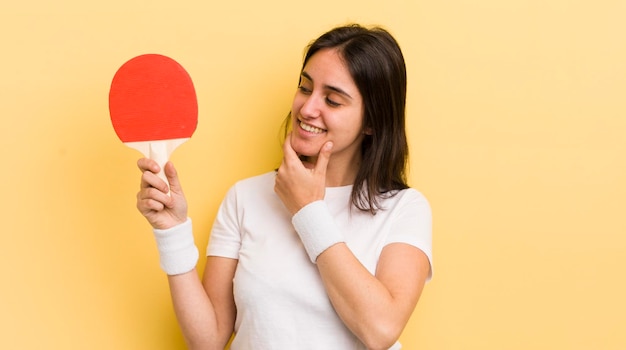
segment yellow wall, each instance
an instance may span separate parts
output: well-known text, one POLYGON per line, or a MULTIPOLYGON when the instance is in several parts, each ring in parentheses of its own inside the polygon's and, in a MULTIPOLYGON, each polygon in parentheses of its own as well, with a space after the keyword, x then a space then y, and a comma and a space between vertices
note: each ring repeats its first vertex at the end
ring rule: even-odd
POLYGON ((165 276, 159 271, 155 246, 146 222, 133 208, 139 177, 134 164, 139 154, 119 143, 108 120, 108 88, 115 70, 126 60, 141 53, 163 53, 180 61, 193 77, 199 97, 200 119, 195 136, 173 154, 189 198, 198 247, 204 248, 215 210, 227 188, 236 180, 271 169, 279 162, 278 130, 294 91, 304 44, 331 26, 349 21, 383 24, 395 34, 405 50, 409 75, 409 128, 412 151, 411 183, 429 196, 434 212, 435 274, 402 338, 407 349, 626 349, 626 288, 624 278, 626 243, 626 44, 626 3, 620 0, 578 1, 561 0, 329 1, 171 1, 112 0, 96 2, 72 0, 21 2, 13 0, 0 4, 0 115, 1 207, 0 274, 0 349, 183 349, 183 344, 171 310, 165 276))

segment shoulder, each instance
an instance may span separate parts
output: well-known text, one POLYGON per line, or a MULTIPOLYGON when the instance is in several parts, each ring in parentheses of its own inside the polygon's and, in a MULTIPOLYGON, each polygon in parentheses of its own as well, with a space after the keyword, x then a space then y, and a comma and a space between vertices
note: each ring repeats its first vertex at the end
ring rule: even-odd
POLYGON ((276 171, 271 171, 262 174, 250 177, 240 180, 235 183, 233 187, 240 188, 247 188, 254 187, 252 188, 260 187, 264 187, 270 184, 273 186, 275 181, 276 171))
POLYGON ((263 174, 254 176, 236 181, 228 190, 222 201, 220 211, 232 216, 241 216, 247 207, 257 208, 260 203, 267 203, 273 200, 276 196, 274 192, 274 186, 275 172, 271 171, 263 174))
POLYGON ((421 192, 414 188, 410 187, 399 191, 398 190, 398 194, 407 199, 412 200, 424 201, 427 202, 426 198, 421 192))
POLYGON ((262 174, 236 181, 230 188, 227 194, 227 198, 238 202, 244 200, 260 200, 269 196, 273 196, 274 194, 275 171, 271 171, 262 174))
POLYGON ((248 191, 269 188, 273 191, 273 189, 275 178, 275 171, 271 171, 265 173, 242 179, 238 180, 232 184, 228 191, 231 195, 248 192, 248 191))
POLYGON ((389 196, 384 198, 383 203, 383 208, 399 208, 408 207, 416 209, 426 210, 430 214, 430 204, 426 197, 419 191, 414 188, 408 188, 396 191, 389 193, 389 196))

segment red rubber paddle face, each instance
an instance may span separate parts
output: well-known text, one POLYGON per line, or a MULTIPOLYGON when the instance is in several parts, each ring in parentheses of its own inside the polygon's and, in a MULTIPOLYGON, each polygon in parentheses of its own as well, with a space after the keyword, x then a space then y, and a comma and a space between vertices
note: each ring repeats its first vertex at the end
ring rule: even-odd
POLYGON ((171 58, 156 54, 148 54, 135 57, 123 64, 116 73, 113 79, 109 95, 109 109, 114 130, 122 142, 148 141, 178 139, 191 137, 197 126, 198 108, 195 91, 191 78, 182 66, 171 58))

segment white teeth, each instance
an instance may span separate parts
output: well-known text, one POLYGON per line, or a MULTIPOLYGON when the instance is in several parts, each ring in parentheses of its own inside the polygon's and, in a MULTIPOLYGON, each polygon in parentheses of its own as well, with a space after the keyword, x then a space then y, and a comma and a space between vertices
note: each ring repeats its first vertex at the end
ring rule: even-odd
POLYGON ((324 132, 325 130, 309 125, 302 122, 300 122, 300 127, 305 130, 313 133, 320 134, 324 132))

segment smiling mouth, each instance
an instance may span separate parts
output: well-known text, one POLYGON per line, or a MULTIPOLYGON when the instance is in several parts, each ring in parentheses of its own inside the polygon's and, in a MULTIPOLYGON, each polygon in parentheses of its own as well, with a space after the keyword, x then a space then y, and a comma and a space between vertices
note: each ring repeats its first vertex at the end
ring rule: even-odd
POLYGON ((326 130, 307 124, 301 121, 299 121, 299 126, 304 130, 312 133, 319 134, 326 132, 326 130))

